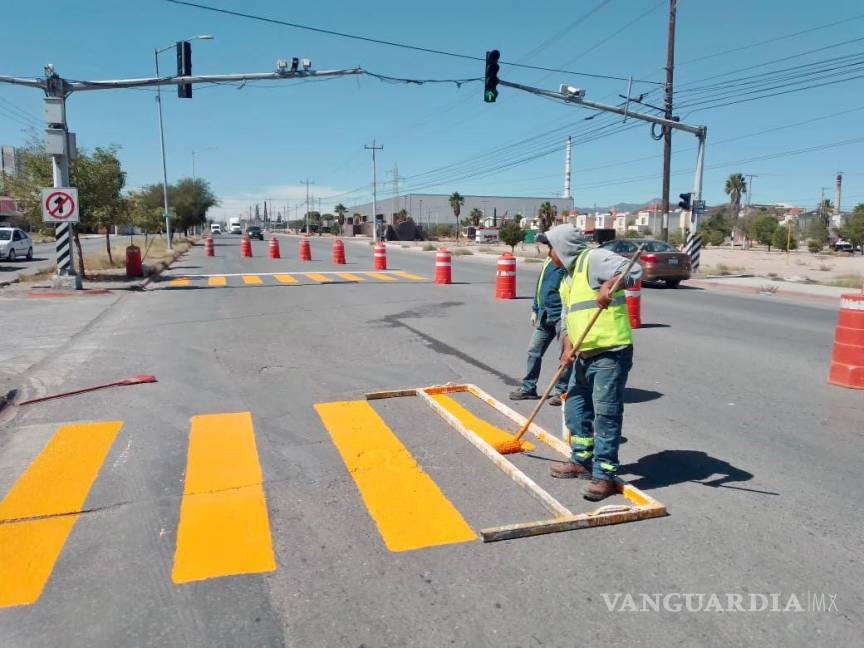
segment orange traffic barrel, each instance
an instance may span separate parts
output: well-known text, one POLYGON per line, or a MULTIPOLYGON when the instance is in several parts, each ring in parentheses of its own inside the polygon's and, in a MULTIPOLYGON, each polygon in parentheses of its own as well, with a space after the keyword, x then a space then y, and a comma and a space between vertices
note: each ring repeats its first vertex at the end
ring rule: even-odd
POLYGON ((856 389, 864 389, 864 293, 858 294, 851 293, 841 295, 841 307, 835 332, 835 338, 828 380, 830 384, 856 389))
POLYGON ((516 258, 511 254, 506 252, 497 260, 496 283, 496 292, 495 297, 498 299, 515 299, 516 295, 516 258))
POLYGON ((212 235, 205 238, 205 256, 214 257, 214 241, 212 235))
POLYGON ((333 241, 332 256, 332 264, 342 265, 346 264, 344 245, 342 241, 338 239, 333 241))
POLYGON ((387 270, 386 251, 386 245, 382 242, 376 242, 374 249, 374 261, 373 266, 375 270, 387 270))
POLYGON ((302 261, 311 261, 311 249, 309 240, 306 238, 302 238, 299 243, 299 259, 302 261))
POLYGON ((435 269, 435 283, 440 284, 450 284, 452 279, 452 259, 451 252, 446 248, 439 248, 436 254, 435 269))
POLYGON ((281 258, 280 253, 280 249, 278 240, 275 236, 270 239, 268 252, 269 254, 269 258, 273 259, 277 259, 281 258))
POLYGON ((243 235, 241 242, 241 257, 253 257, 252 250, 251 241, 247 235, 243 235))
POLYGON ((131 245, 126 248, 126 273, 127 277, 143 277, 143 269, 141 256, 139 247, 135 245, 131 245))
POLYGON ((635 286, 631 289, 625 290, 625 297, 631 328, 636 329, 641 328, 641 280, 637 280, 635 286))

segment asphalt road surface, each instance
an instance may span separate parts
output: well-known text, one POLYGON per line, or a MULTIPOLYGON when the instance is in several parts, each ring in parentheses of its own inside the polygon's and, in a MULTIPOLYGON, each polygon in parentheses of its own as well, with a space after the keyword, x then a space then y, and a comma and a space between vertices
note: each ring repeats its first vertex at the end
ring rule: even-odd
MULTIPOLYGON (((862 393, 826 384, 837 306, 692 289, 643 289, 643 328, 636 332, 636 359, 627 392, 621 476, 667 506, 668 517, 486 544, 476 536, 484 528, 551 516, 416 396, 363 403, 363 393, 446 383, 473 383, 504 402, 524 371, 531 297, 539 266, 519 264, 518 300, 494 300, 494 263, 454 256, 452 286, 433 285, 434 254, 388 249, 389 279, 372 276, 372 248, 365 242, 346 242, 347 266, 330 264, 330 239, 312 239, 313 262, 298 262, 296 238, 281 237, 282 260, 267 259, 267 243, 253 242, 254 258, 240 259, 238 238, 221 236, 211 259, 198 247, 144 292, 60 299, 8 299, 22 318, 38 311, 44 321, 89 302, 94 310, 58 349, 56 336, 21 380, 25 398, 153 373, 158 383, 119 387, 7 410, 0 437, 0 589, 0 645, 5 647, 72 646, 719 646, 857 646, 862 632, 862 393), (767 611, 717 611, 704 605, 714 595, 728 609, 728 597, 766 597, 767 611), (827 610, 809 609, 820 594, 827 610)), ((539 448, 512 461, 576 513, 596 509, 577 495, 581 484, 548 477, 550 451, 539 448)), ((491 423, 512 431, 491 408, 458 394, 453 401, 491 423)), ((556 436, 561 430, 560 409, 545 406, 537 422, 556 436)), ((519 402, 513 408, 527 414, 534 402, 519 402)), ((555 369, 551 354, 540 383, 555 369)), ((29 334, 38 340, 41 325, 34 320, 29 334)))

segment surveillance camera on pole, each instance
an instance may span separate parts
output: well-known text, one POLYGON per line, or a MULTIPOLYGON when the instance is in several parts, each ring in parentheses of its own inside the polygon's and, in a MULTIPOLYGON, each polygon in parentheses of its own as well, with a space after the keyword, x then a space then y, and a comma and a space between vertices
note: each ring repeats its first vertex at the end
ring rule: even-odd
POLYGON ((576 100, 580 100, 584 98, 585 94, 585 90, 577 87, 565 84, 561 84, 559 91, 563 95, 564 95, 568 98, 572 98, 576 100))

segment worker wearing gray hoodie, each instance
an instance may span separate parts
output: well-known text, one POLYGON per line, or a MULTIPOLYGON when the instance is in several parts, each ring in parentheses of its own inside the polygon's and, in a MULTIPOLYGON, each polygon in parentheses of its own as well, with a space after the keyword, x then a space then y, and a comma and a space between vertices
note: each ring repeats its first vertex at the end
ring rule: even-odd
POLYGON ((553 263, 568 271, 561 283, 563 349, 560 362, 570 364, 574 345, 598 308, 601 312, 594 325, 581 344, 572 371, 566 394, 564 418, 570 441, 571 461, 553 464, 551 471, 552 477, 591 479, 581 492, 586 499, 598 501, 616 493, 614 480, 619 467, 618 455, 623 419, 624 390, 633 359, 633 342, 623 289, 632 288, 641 277, 643 269, 636 263, 624 279, 622 288, 616 294, 609 294, 617 278, 627 268, 628 259, 604 249, 589 249, 586 241, 572 225, 560 225, 547 232, 553 263))

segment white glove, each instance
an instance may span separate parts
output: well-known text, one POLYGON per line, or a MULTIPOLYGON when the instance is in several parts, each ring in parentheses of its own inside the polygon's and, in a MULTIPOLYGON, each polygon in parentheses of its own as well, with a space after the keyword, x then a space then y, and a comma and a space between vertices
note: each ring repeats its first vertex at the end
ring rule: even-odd
POLYGON ((531 326, 536 328, 537 317, 537 313, 533 311, 532 311, 530 319, 530 322, 531 326))

